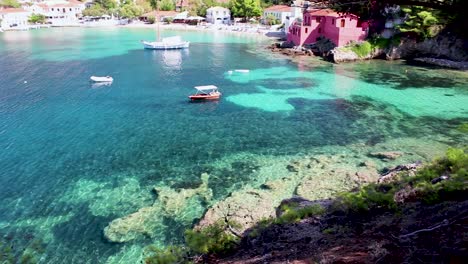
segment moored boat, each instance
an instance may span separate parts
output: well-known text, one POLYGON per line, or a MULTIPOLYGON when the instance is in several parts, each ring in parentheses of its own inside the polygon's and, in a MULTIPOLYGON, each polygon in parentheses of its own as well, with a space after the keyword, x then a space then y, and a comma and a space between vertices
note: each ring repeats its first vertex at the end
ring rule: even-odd
POLYGON ((174 36, 172 37, 164 38, 160 41, 156 41, 152 42, 148 41, 142 41, 142 43, 145 49, 161 50, 174 49, 184 49, 189 47, 190 42, 186 41, 183 41, 180 36, 174 36))
POLYGON ((218 100, 222 94, 218 91, 218 87, 217 87, 213 85, 207 85, 205 86, 197 86, 193 87, 198 91, 194 94, 189 96, 189 97, 192 101, 209 100, 218 100))
POLYGON ((110 76, 92 76, 90 77, 91 81, 98 82, 113 82, 113 78, 110 76))

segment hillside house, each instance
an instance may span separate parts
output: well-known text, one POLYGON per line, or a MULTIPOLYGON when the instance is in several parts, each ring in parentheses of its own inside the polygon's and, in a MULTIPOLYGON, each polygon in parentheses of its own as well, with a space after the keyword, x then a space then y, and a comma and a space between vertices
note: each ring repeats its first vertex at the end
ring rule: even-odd
POLYGON ((280 23, 280 24, 284 24, 291 15, 291 7, 286 5, 274 5, 265 9, 264 10, 263 15, 263 19, 265 19, 270 15, 276 18, 280 23))
POLYGON ((367 24, 363 23, 361 24, 358 17, 352 14, 341 14, 329 9, 314 9, 310 10, 306 10, 303 14, 303 20, 297 20, 290 25, 287 37, 287 41, 292 41, 295 45, 300 46, 316 42, 319 37, 322 36, 329 39, 338 46, 342 46, 347 44, 351 41, 363 41, 367 36, 367 24))

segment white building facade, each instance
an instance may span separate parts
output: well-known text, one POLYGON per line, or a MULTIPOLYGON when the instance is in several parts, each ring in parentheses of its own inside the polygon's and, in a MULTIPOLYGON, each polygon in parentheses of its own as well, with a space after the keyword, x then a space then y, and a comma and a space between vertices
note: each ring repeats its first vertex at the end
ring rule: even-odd
POLYGON ((1 19, 0 27, 2 30, 17 29, 27 29, 28 27, 28 20, 31 14, 30 12, 21 8, 7 8, 5 9, 0 9, 0 21, 1 19))
POLYGON ((211 7, 207 9, 206 20, 206 22, 214 24, 230 24, 231 22, 231 13, 229 9, 223 7, 217 6, 213 7, 211 7))
POLYGON ((71 0, 67 1, 63 0, 53 0, 51 1, 46 1, 34 4, 30 6, 25 6, 25 8, 32 13, 36 14, 40 14, 44 15, 49 23, 54 26, 62 26, 77 25, 82 14, 82 12, 85 8, 85 3, 80 2, 76 0, 71 0))
POLYGON ((265 9, 263 13, 263 19, 266 19, 268 16, 272 16, 276 18, 280 23, 281 24, 286 23, 286 22, 291 15, 291 7, 286 5, 275 5, 265 9))

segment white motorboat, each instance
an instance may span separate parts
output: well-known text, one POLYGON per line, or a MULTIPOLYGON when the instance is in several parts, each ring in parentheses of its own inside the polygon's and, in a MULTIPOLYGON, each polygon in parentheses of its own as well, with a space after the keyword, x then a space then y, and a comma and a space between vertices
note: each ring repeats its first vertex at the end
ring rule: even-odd
POLYGON ((247 69, 237 69, 233 71, 236 71, 234 72, 245 73, 249 73, 249 70, 247 69))
POLYGON ((103 77, 97 76, 92 76, 90 77, 91 81, 98 82, 109 82, 107 83, 113 82, 113 78, 110 76, 101 76, 103 77))
POLYGON ((152 42, 148 41, 142 41, 143 44, 145 49, 161 50, 174 49, 181 49, 188 48, 189 46, 189 42, 187 41, 183 41, 180 36, 175 36, 171 37, 164 38, 160 41, 156 41, 152 42))

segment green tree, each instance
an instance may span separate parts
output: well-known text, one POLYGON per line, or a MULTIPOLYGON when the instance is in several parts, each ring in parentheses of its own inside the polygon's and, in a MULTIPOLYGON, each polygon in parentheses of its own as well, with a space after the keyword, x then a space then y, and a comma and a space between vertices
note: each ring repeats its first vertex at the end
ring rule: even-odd
POLYGON ((40 24, 44 24, 46 21, 46 17, 44 15, 40 14, 33 14, 29 17, 28 22, 31 23, 35 24, 39 23, 40 24))
POLYGON ((136 5, 141 7, 142 9, 143 7, 144 13, 148 13, 148 12, 152 11, 152 8, 149 2, 150 1, 144 0, 136 0, 136 5))
POLYGON ((149 3, 153 10, 158 10, 158 9, 160 5, 160 0, 149 0, 149 3))
POLYGON ((95 0, 95 3, 101 5, 104 9, 109 10, 113 9, 117 7, 117 2, 114 0, 95 0))
POLYGON ((118 9, 118 13, 120 17, 124 17, 129 19, 133 19, 142 15, 143 13, 143 9, 132 2, 130 2, 123 5, 118 9))
POLYGON ((21 4, 16 0, 0 0, 0 7, 8 7, 17 8, 21 6, 21 4))
POLYGON ((232 0, 230 3, 230 8, 234 16, 245 18, 247 21, 249 18, 261 16, 262 11, 260 5, 260 1, 258 0, 232 0))
POLYGON ((211 7, 216 6, 222 6, 214 0, 194 0, 190 2, 190 4, 189 13, 192 15, 202 16, 206 16, 206 10, 211 7))
POLYGON ((87 8, 82 12, 83 16, 89 16, 96 17, 101 16, 107 14, 108 11, 99 4, 95 4, 88 8, 87 8))
POLYGON ((407 14, 407 18, 403 24, 399 28, 401 32, 411 32, 415 34, 419 37, 423 39, 436 36, 437 30, 436 26, 440 20, 437 17, 436 12, 432 11, 432 13, 429 9, 418 6, 410 6, 412 7, 402 8, 403 12, 407 14))
POLYGON ((160 3, 160 9, 158 10, 165 11, 170 11, 175 10, 175 2, 172 0, 161 0, 160 3))
POLYGON ((274 16, 274 15, 270 14, 265 18, 265 23, 268 25, 274 25, 279 24, 280 21, 274 16))

